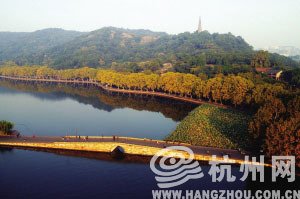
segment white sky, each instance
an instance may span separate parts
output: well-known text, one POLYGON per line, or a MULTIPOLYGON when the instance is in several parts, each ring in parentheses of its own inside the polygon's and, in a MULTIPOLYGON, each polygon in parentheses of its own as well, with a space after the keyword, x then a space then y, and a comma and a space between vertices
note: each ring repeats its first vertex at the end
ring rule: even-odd
POLYGON ((45 28, 56 27, 70 30, 89 31, 97 29, 106 26, 110 26, 139 29, 149 29, 155 31, 162 31, 175 34, 187 31, 193 32, 197 29, 198 19, 200 15, 202 19, 203 28, 211 32, 217 32, 224 33, 231 32, 236 35, 240 35, 255 48, 282 45, 291 45, 300 48, 300 0, 193 0, 0 0, 0 31, 33 31, 45 28))

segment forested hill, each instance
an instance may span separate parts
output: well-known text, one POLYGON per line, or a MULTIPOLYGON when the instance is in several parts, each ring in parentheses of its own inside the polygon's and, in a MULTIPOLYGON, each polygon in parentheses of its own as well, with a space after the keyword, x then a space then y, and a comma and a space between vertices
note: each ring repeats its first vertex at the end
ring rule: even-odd
MULTIPOLYGON (((16 33, 0 32, 0 62, 4 62, 10 60, 14 61, 19 65, 33 64, 48 65, 57 68, 69 68, 85 66, 98 67, 109 67, 118 65, 118 67, 129 67, 134 70, 137 65, 143 64, 147 64, 151 67, 163 67, 163 63, 170 63, 180 71, 182 68, 199 66, 207 64, 225 65, 242 64, 250 65, 254 52, 251 46, 239 36, 235 36, 230 33, 226 34, 210 33, 206 31, 199 33, 189 33, 187 32, 176 35, 171 35, 160 32, 154 32, 147 30, 133 30, 110 27, 106 27, 95 31, 84 33, 73 31, 67 31, 60 29, 47 29, 38 31, 31 33, 16 33)), ((289 58, 275 54, 271 54, 270 59, 271 65, 280 65, 297 66, 298 63, 289 58)))
POLYGON ((80 35, 85 33, 74 31, 69 31, 61 29, 55 28, 48 28, 50 29, 45 29, 32 32, 0 32, 0 61, 7 60, 12 60, 17 62, 21 64, 26 63, 30 64, 33 63, 39 63, 42 61, 40 55, 45 51, 53 47, 70 41, 80 35))
POLYGON ((139 54, 143 50, 142 48, 162 37, 167 35, 166 33, 154 32, 147 30, 133 30, 110 27, 106 27, 98 30, 96 30, 78 37, 67 43, 60 45, 45 52, 45 53, 51 60, 51 65, 58 67, 66 67, 73 66, 77 67, 86 65, 95 67, 96 66, 109 66, 114 61, 120 62, 129 61, 138 61, 150 58, 152 57, 149 55, 141 57, 139 54))

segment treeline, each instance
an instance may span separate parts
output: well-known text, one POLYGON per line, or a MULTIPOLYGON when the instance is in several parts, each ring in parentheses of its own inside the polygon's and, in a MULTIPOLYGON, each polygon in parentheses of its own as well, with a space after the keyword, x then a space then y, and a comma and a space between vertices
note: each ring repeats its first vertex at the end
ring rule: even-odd
POLYGON ((151 74, 141 73, 122 73, 111 70, 95 69, 86 67, 78 69, 55 70, 51 68, 34 66, 35 67, 4 67, 0 68, 0 74, 8 76, 33 77, 39 78, 68 79, 66 80, 74 79, 98 81, 102 84, 121 89, 135 90, 152 91, 162 92, 181 96, 201 99, 218 103, 223 103, 236 105, 247 105, 255 103, 259 103, 261 99, 268 99, 269 95, 273 95, 284 90, 282 85, 274 85, 266 83, 255 85, 251 79, 251 74, 235 75, 231 75, 225 76, 220 74, 215 77, 204 80, 197 76, 192 74, 179 73, 175 72, 168 72, 160 75, 152 73, 151 74))
POLYGON ((285 70, 299 67, 300 64, 284 56, 276 54, 271 54, 266 51, 261 50, 254 52, 255 51, 225 52, 213 52, 207 51, 196 54, 182 54, 182 53, 170 56, 166 60, 159 58, 152 59, 147 61, 135 62, 112 62, 110 68, 120 72, 146 72, 144 71, 157 72, 166 71, 173 72, 190 73, 198 75, 203 74, 209 77, 213 77, 217 74, 221 73, 226 75, 231 74, 235 74, 255 71, 255 68, 262 67, 272 67, 276 69, 283 69, 285 70))
POLYGON ((94 80, 96 79, 96 75, 98 71, 97 69, 85 67, 78 69, 72 69, 58 70, 44 66, 7 66, 9 67, 3 66, 5 67, 0 67, 0 74, 3 75, 9 76, 26 77, 42 78, 51 79, 49 78, 58 79, 73 79, 90 80, 94 80))

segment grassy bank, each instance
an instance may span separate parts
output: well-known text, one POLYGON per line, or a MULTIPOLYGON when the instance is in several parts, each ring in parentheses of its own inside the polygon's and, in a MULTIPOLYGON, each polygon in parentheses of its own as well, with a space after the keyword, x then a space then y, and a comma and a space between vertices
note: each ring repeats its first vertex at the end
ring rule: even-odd
POLYGON ((240 148, 245 149, 249 148, 250 141, 250 137, 248 131, 248 125, 250 118, 250 116, 237 110, 227 109, 217 107, 209 105, 201 105, 190 113, 177 127, 175 131, 170 134, 165 140, 179 141, 189 143, 196 145, 207 146, 222 148, 235 149, 240 148))

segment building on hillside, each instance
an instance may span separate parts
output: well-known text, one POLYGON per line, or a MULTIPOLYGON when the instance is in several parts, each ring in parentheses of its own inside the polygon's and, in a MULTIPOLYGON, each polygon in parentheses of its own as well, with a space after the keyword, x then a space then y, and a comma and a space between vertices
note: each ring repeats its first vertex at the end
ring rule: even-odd
POLYGON ((255 68, 256 72, 260 73, 267 74, 267 72, 271 70, 271 68, 270 68, 259 67, 255 68))
POLYGON ((171 70, 173 66, 172 63, 164 63, 162 68, 160 69, 160 73, 165 73, 171 70))
POLYGON ((270 69, 272 70, 268 71, 267 75, 272 78, 276 78, 274 79, 279 80, 283 71, 281 70, 270 69))
POLYGON ((259 68, 255 68, 255 69, 257 72, 265 74, 272 78, 277 79, 275 80, 279 80, 283 71, 282 70, 278 70, 270 68, 266 68, 260 67, 259 68))

